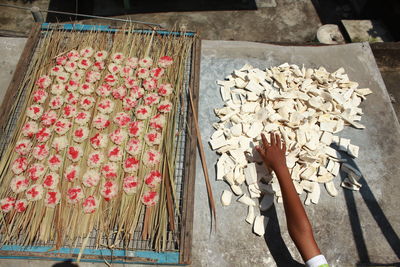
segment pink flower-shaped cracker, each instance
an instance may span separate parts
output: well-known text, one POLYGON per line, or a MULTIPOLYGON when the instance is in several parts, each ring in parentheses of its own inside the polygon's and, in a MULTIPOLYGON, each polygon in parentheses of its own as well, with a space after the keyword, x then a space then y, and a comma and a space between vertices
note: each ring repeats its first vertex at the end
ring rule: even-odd
POLYGON ((117 146, 112 146, 109 150, 107 155, 109 160, 112 161, 118 161, 122 160, 123 152, 121 147, 117 146))
POLYGON ((45 142, 50 138, 51 134, 50 128, 44 127, 40 129, 39 129, 37 133, 36 134, 36 140, 39 142, 45 142))
POLYGON ((45 144, 38 144, 33 148, 32 155, 35 158, 40 161, 46 158, 49 154, 49 149, 47 145, 45 144))
POLYGON ((117 164, 110 162, 108 163, 103 165, 103 167, 101 169, 101 174, 107 179, 113 179, 117 178, 118 166, 117 164))
POLYGON ((136 118, 140 120, 144 120, 148 118, 151 114, 151 110, 149 106, 142 105, 138 105, 135 110, 135 114, 136 118))
POLYGON ((157 91, 160 96, 168 96, 172 93, 173 89, 171 85, 172 84, 162 84, 158 87, 157 91))
POLYGON ((63 97, 59 95, 56 95, 52 97, 49 102, 49 105, 51 109, 57 109, 61 108, 61 107, 64 103, 64 99, 63 97))
POLYGON ((118 187, 115 181, 109 180, 103 183, 100 190, 100 193, 106 201, 109 201, 117 195, 118 191, 118 187))
POLYGON ((73 146, 69 146, 69 148, 67 150, 67 156, 72 162, 76 162, 80 160, 83 155, 83 151, 81 146, 77 145, 73 146))
POLYGON ((33 120, 37 120, 38 118, 42 116, 43 112, 43 107, 39 105, 34 104, 29 107, 28 107, 26 111, 26 115, 33 120))
POLYGON ((160 114, 157 114, 150 119, 149 126, 153 129, 158 131, 162 131, 162 130, 164 126, 166 121, 165 116, 159 113, 160 114))
POLYGON ((112 94, 115 99, 117 99, 121 100, 127 95, 127 91, 126 87, 122 85, 123 86, 120 86, 112 90, 112 94))
POLYGON ((60 178, 58 174, 54 172, 48 172, 50 173, 46 174, 43 182, 43 187, 47 189, 53 190, 56 189, 60 178))
POLYGON ((49 76, 45 75, 44 75, 40 77, 39 77, 37 81, 36 80, 36 84, 39 88, 43 89, 46 89, 52 82, 51 78, 49 76))
POLYGON ((90 196, 85 199, 84 199, 82 204, 83 208, 83 212, 87 214, 89 214, 94 213, 97 209, 99 205, 99 200, 93 196, 90 196))
POLYGON ((132 175, 128 176, 126 176, 123 181, 123 190, 124 190, 126 194, 131 195, 137 192, 138 187, 139 185, 139 181, 137 177, 132 175))
POLYGON ((13 197, 7 197, 0 200, 0 208, 3 212, 7 213, 11 211, 14 208, 15 204, 15 198, 13 197))
POLYGON ((99 183, 100 179, 100 176, 98 171, 97 170, 89 169, 83 176, 82 181, 83 185, 87 187, 91 187, 95 186, 99 183))
POLYGON ((114 118, 114 123, 115 123, 120 127, 125 127, 131 122, 131 118, 130 117, 127 113, 123 112, 120 112, 116 114, 114 118))
POLYGON ((108 140, 107 134, 96 133, 93 137, 90 138, 90 142, 93 148, 96 149, 103 148, 107 146, 108 140))
POLYGON ((147 90, 148 91, 152 91, 156 89, 157 87, 157 80, 153 78, 148 78, 144 80, 143 80, 142 84, 143 88, 147 90))
POLYGON ((60 202, 61 198, 61 193, 58 191, 47 191, 45 197, 44 202, 46 207, 53 208, 60 202))
POLYGON ((158 202, 159 198, 159 196, 157 192, 156 191, 148 190, 149 191, 145 191, 142 197, 142 203, 146 205, 147 206, 153 206, 158 202))
POLYGON ((19 175, 18 175, 13 178, 12 179, 10 183, 10 187, 14 193, 18 194, 24 191, 28 188, 29 184, 29 178, 28 180, 25 176, 19 175))
POLYGON ((20 174, 26 170, 28 166, 28 161, 26 157, 20 157, 16 159, 15 159, 11 166, 11 168, 14 174, 20 174))
POLYGON ((35 184, 31 186, 26 190, 25 195, 27 199, 27 200, 32 201, 36 201, 42 199, 44 191, 42 185, 36 184, 35 184))
POLYGON ((28 178, 32 180, 32 181, 36 181, 37 180, 44 174, 46 169, 44 165, 40 163, 33 163, 27 170, 27 172, 28 178))
POLYGON ((55 155, 50 156, 47 161, 49 167, 51 171, 56 171, 61 167, 62 161, 63 161, 61 156, 57 154, 53 154, 55 155))
POLYGON ((160 163, 160 159, 161 157, 160 152, 152 149, 151 149, 147 151, 146 150, 143 156, 142 162, 147 166, 154 166, 159 164, 160 163))
POLYGON ((109 116, 103 114, 99 114, 93 118, 93 125, 96 129, 100 130, 104 129, 109 126, 111 122, 110 123, 109 116))
POLYGON ((100 167, 101 164, 104 160, 104 156, 102 152, 100 152, 94 151, 88 155, 87 165, 91 168, 95 168, 100 167))
POLYGON ((29 202, 25 199, 18 199, 17 201, 16 199, 15 206, 15 210, 19 213, 24 212, 26 210, 28 203, 29 202))
POLYGON ((38 124, 34 121, 27 121, 22 128, 22 134, 26 137, 31 137, 33 136, 37 133, 38 129, 38 124))
POLYGON ((162 56, 164 57, 160 57, 158 61, 158 66, 164 68, 165 68, 171 65, 172 63, 173 65, 173 58, 168 56, 162 56))
POLYGON ((153 188, 157 186, 157 185, 161 183, 162 178, 161 173, 157 170, 153 170, 144 178, 145 184, 151 188, 153 188))
POLYGON ((136 158, 132 156, 126 158, 123 164, 123 168, 125 172, 130 173, 137 171, 139 169, 139 165, 140 161, 136 158))
POLYGON ((28 139, 20 139, 16 144, 15 148, 15 152, 19 154, 20 155, 26 155, 31 151, 32 147, 32 142, 28 139))
POLYGON ((142 150, 142 141, 141 143, 140 139, 131 138, 127 143, 125 147, 125 150, 131 155, 138 155, 142 150))
POLYGON ((51 126, 52 125, 56 122, 57 118, 57 113, 53 110, 48 110, 42 115, 41 120, 43 125, 47 127, 51 126))
POLYGON ((75 204, 79 202, 84 198, 84 194, 82 188, 79 186, 74 186, 76 187, 72 187, 67 190, 67 202, 71 204, 75 204))
POLYGON ((67 167, 64 173, 64 178, 68 180, 66 181, 73 182, 78 178, 78 176, 80 171, 80 167, 77 165, 71 165, 67 167))
POLYGON ((48 93, 43 89, 39 89, 33 92, 33 101, 37 103, 41 103, 40 104, 44 103, 47 97, 48 97, 48 93))
POLYGON ((161 101, 157 108, 158 111, 162 113, 169 113, 172 109, 172 103, 168 100, 164 100, 162 101, 161 101))

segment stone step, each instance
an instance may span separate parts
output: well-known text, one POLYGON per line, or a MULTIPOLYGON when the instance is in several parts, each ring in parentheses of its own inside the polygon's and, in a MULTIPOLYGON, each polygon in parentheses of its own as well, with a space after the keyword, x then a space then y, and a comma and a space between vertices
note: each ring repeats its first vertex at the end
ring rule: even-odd
POLYGON ((393 39, 383 23, 378 20, 341 20, 342 23, 350 38, 351 42, 368 42, 372 43, 377 42, 388 42, 393 41, 393 39))

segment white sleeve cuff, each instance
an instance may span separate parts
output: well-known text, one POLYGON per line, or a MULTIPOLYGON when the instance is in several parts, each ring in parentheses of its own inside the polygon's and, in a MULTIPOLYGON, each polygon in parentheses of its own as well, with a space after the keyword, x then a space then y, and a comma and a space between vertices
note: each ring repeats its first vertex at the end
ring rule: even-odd
POLYGON ((324 256, 322 255, 318 255, 308 260, 305 264, 308 267, 318 267, 325 264, 328 264, 324 256))

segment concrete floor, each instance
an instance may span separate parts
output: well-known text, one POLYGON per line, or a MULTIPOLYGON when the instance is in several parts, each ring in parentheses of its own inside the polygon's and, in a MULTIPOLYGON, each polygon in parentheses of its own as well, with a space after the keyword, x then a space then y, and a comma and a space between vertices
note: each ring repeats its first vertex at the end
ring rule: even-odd
MULTIPOLYGON (((198 31, 202 39, 213 40, 234 40, 264 42, 310 42, 315 40, 316 36, 316 31, 321 24, 318 16, 310 0, 280 0, 275 7, 262 7, 257 10, 227 11, 182 12, 152 13, 154 14, 137 14, 119 17, 161 24, 166 28, 170 28, 176 26, 180 27, 184 26, 186 29, 198 31)), ((92 19, 87 22, 94 22, 92 19)))
POLYGON ((391 100, 398 119, 400 116, 400 85, 399 87, 400 81, 400 70, 399 70, 393 69, 395 70, 385 71, 381 71, 382 77, 384 81, 390 95, 391 100))
MULTIPOLYGON (((29 32, 34 22, 33 16, 29 10, 18 9, 0 6, 0 33, 4 34, 8 32, 11 36, 16 35, 27 35, 29 32)), ((32 6, 36 6, 43 10, 48 10, 49 0, 21 1, 23 0, 0 0, 0 4, 5 4, 23 7, 31 8, 32 6)))
MULTIPOLYGON (((308 206, 306 210, 313 225, 316 240, 331 266, 393 266, 399 265, 400 249, 400 220, 396 207, 399 202, 399 186, 400 167, 398 163, 400 139, 400 127, 378 68, 368 44, 354 44, 325 47, 287 47, 245 42, 203 41, 202 46, 202 63, 199 112, 199 119, 207 160, 212 180, 215 176, 213 167, 218 157, 210 148, 207 142, 213 131, 211 124, 217 120, 212 109, 223 104, 218 96, 218 90, 215 81, 226 76, 234 69, 239 69, 245 62, 261 69, 287 62, 304 65, 311 67, 324 66, 331 72, 343 66, 351 79, 359 82, 361 87, 370 87, 374 92, 362 105, 364 113, 361 122, 367 126, 363 131, 348 127, 339 135, 351 139, 353 143, 360 146, 360 157, 354 160, 342 155, 351 164, 363 173, 361 192, 352 192, 338 187, 344 177, 343 173, 334 181, 340 195, 333 199, 322 189, 319 205, 308 206)), ((301 259, 288 235, 282 205, 278 204, 266 214, 270 219, 264 239, 253 235, 248 224, 244 222, 246 208, 237 202, 223 208, 217 200, 218 232, 210 237, 207 233, 210 221, 206 208, 206 195, 200 162, 197 163, 196 212, 194 224, 194 262, 201 266, 297 266, 301 259), (200 204, 205 209, 198 209, 200 204)), ((216 200, 223 190, 228 186, 222 182, 212 182, 216 200)))
POLYGON ((397 43, 375 43, 371 45, 379 68, 389 93, 395 110, 398 118, 400 118, 400 55, 400 45, 397 43))
POLYGON ((0 38, 0 44, 1 50, 0 63, 3 68, 0 74, 0 103, 2 103, 6 90, 12 78, 15 69, 18 62, 18 58, 22 51, 24 47, 26 42, 26 38, 0 38))
MULTIPOLYGON (((269 6, 270 0, 258 0, 259 7, 257 10, 223 11, 183 12, 171 12, 159 13, 137 14, 119 17, 135 20, 151 22, 161 24, 165 27, 170 28, 176 26, 198 31, 203 39, 216 40, 233 40, 267 42, 310 42, 315 40, 316 32, 321 23, 311 1, 312 0, 283 0, 277 1, 276 6, 268 7, 262 6, 269 6)), ((30 11, 1 7, 0 18, 0 30, 8 30, 27 34, 33 22, 30 11)), ((24 4, 20 1, 4 0, 0 0, 0 3, 3 3, 30 7, 34 5, 38 6, 42 9, 47 9, 49 4, 49 0, 38 0, 31 3, 24 4)), ((120 25, 122 23, 118 22, 95 20, 86 20, 82 23, 93 24, 91 23, 102 24, 120 25)))

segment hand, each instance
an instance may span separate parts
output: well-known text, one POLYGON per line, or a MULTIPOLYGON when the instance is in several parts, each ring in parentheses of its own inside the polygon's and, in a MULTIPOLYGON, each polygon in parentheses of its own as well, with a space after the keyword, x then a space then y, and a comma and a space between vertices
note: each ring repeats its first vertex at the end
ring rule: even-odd
POLYGON ((280 135, 274 133, 270 133, 270 139, 271 143, 269 144, 264 134, 261 135, 262 139, 262 146, 255 147, 262 157, 264 162, 268 168, 274 170, 275 172, 282 167, 286 168, 286 159, 285 155, 286 151, 286 146, 284 142, 281 142, 280 135))

